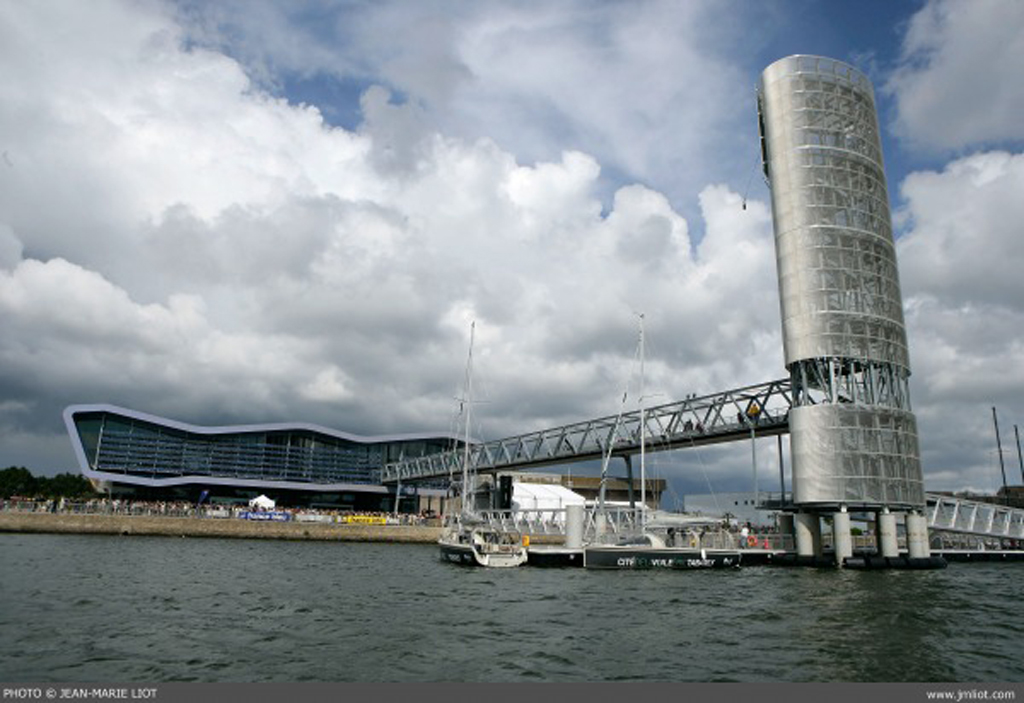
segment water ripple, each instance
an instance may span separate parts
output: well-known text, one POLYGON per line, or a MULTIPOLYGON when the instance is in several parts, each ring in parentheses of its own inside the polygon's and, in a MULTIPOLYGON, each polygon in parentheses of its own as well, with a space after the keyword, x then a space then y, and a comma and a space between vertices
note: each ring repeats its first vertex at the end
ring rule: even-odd
POLYGON ((871 681, 1022 681, 1024 666, 1019 655, 1024 626, 1015 609, 1023 594, 1024 564, 954 565, 941 572, 883 572, 750 568, 730 572, 646 573, 545 569, 490 571, 459 568, 441 563, 433 546, 0 534, 0 594, 0 680, 9 681, 871 681))

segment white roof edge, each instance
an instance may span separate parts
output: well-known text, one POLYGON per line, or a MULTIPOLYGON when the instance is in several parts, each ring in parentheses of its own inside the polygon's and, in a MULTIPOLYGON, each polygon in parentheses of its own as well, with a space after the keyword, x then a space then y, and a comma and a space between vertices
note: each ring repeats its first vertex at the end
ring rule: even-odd
POLYGON ((110 404, 76 404, 67 406, 63 413, 66 427, 73 438, 78 435, 74 430, 74 414, 86 412, 108 412, 192 433, 210 435, 236 433, 295 430, 305 430, 363 444, 400 441, 411 441, 427 439, 443 439, 460 440, 455 434, 450 432, 426 432, 363 436, 306 422, 264 423, 247 425, 207 426, 194 425, 180 421, 110 404))

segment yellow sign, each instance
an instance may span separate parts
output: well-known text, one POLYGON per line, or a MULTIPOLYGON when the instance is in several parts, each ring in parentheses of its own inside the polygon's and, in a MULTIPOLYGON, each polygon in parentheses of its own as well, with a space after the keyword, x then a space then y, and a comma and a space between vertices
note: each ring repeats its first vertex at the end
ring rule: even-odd
POLYGON ((350 515, 341 517, 341 522, 351 524, 365 524, 386 525, 386 518, 382 516, 372 516, 350 515))

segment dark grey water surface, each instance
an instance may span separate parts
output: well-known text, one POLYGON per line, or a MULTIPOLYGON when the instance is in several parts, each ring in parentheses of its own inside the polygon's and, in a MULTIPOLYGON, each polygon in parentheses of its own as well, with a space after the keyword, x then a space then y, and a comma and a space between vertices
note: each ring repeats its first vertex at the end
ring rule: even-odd
POLYGON ((573 569, 472 570, 439 562, 435 546, 416 545, 0 534, 0 682, 331 681, 1024 681, 1024 565, 955 565, 937 572, 862 572, 751 567, 735 571, 673 572, 596 572, 573 569))

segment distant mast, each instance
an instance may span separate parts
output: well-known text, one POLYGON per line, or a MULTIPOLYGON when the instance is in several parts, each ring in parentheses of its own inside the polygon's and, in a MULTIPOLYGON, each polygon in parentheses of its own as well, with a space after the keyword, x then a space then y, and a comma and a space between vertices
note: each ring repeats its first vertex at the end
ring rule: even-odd
POLYGON ((1021 448, 1018 426, 1014 424, 1014 429, 1016 442, 1018 453, 1019 464, 1021 472, 1022 480, 1022 486, 1024 486, 1024 455, 1022 455, 1021 448))
POLYGON ((1003 459, 1000 435, 997 417, 996 408, 992 406, 993 419, 997 444, 997 451, 1001 473, 1004 496, 1007 500, 1009 496, 1008 494, 1004 460, 1003 459))

